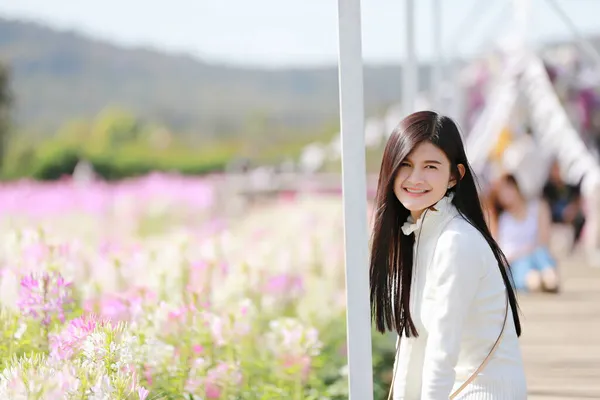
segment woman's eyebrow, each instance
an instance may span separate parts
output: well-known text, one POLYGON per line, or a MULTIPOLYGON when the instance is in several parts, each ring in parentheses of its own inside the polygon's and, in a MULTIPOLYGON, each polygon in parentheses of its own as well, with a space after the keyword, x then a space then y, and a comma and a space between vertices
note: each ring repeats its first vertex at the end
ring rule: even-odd
POLYGON ((427 164, 436 164, 441 165, 442 163, 440 161, 436 160, 425 160, 424 163, 427 164))

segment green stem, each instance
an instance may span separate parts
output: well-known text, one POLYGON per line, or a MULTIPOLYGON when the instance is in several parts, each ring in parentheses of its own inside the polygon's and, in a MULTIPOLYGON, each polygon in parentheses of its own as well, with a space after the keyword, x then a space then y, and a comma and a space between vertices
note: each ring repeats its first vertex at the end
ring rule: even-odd
POLYGON ((296 379, 295 380, 295 388, 294 393, 295 391, 295 399, 297 400, 301 400, 302 398, 303 385, 302 384, 302 371, 300 370, 297 375, 296 379))
MULTIPOLYGON (((43 341, 42 346, 42 351, 49 350, 49 323, 45 324, 46 319, 48 316, 48 312, 44 311, 43 315, 42 324, 42 330, 44 343, 43 341)), ((44 277, 43 282, 43 304, 45 305, 48 300, 48 285, 49 277, 44 277)))

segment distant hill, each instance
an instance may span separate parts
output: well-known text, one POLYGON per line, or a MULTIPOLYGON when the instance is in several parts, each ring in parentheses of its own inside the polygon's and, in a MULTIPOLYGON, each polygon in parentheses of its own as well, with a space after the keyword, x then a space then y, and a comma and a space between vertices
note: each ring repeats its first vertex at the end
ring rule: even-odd
MULTIPOLYGON (((75 117, 91 117, 108 105, 122 106, 144 117, 160 121, 177 130, 193 131, 208 136, 243 133, 243 126, 254 119, 267 117, 273 123, 279 126, 304 131, 335 120, 338 112, 338 79, 336 67, 307 69, 261 70, 210 64, 187 55, 165 53, 150 49, 121 47, 89 38, 77 33, 58 31, 33 23, 0 19, 0 62, 8 64, 12 75, 12 85, 16 98, 16 117, 19 125, 41 127, 48 132, 75 117)), ((368 112, 379 110, 400 99, 401 87, 401 66, 367 67, 365 71, 365 98, 368 112)), ((420 86, 424 87, 430 79, 429 67, 422 67, 420 86)))

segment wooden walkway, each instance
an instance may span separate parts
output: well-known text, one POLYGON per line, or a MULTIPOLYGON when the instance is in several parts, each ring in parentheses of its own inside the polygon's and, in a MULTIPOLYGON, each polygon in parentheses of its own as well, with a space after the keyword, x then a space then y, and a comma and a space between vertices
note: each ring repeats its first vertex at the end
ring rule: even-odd
POLYGON ((522 315, 523 334, 521 340, 529 390, 528 399, 534 400, 579 399, 600 399, 600 269, 587 266, 583 258, 577 255, 561 263, 562 291, 559 295, 526 294, 520 295, 522 315))

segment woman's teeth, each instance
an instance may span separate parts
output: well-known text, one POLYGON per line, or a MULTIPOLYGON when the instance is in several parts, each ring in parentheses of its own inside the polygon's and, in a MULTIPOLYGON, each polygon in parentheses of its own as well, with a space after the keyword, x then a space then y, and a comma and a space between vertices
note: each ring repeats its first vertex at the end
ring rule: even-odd
POLYGON ((406 191, 413 194, 422 194, 427 192, 429 190, 420 190, 405 188, 406 191))

